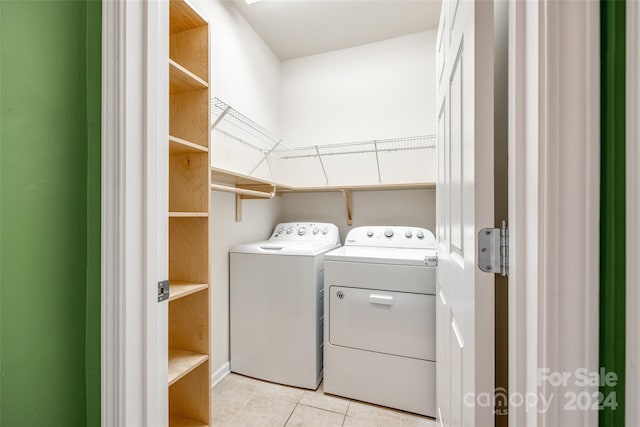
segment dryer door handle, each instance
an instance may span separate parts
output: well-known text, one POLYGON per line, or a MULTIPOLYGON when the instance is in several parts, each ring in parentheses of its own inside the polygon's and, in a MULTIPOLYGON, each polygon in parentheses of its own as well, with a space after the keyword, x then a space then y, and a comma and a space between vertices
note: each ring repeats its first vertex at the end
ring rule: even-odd
POLYGON ((390 306, 393 305, 394 300, 393 296, 385 295, 374 294, 370 294, 369 297, 369 301, 371 304, 388 305, 390 306))

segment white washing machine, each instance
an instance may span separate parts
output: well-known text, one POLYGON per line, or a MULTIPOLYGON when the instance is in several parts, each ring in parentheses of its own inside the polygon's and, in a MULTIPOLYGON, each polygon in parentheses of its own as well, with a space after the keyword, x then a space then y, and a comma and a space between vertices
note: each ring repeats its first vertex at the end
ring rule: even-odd
POLYGON ((434 417, 436 413, 436 326, 435 301, 437 256, 435 239, 431 232, 423 228, 393 226, 387 227, 374 226, 353 228, 347 235, 345 245, 325 255, 325 311, 324 392, 434 417))
POLYGON ((323 314, 323 254, 340 246, 339 230, 334 224, 322 223, 280 223, 267 241, 237 245, 230 250, 230 368, 232 372, 283 384, 316 390, 322 378, 323 314))

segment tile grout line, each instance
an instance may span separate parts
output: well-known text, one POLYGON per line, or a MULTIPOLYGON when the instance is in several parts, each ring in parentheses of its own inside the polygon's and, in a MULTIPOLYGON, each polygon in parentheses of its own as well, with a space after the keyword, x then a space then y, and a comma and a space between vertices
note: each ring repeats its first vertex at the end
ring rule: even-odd
POLYGON ((291 417, 297 408, 299 404, 297 403, 296 403, 293 409, 287 418, 284 424, 283 423, 283 427, 286 427, 287 424, 291 418, 291 417))
POLYGON ((348 401, 347 410, 345 412, 343 419, 342 426, 340 427, 344 427, 344 425, 346 421, 347 414, 348 414, 351 402, 350 400, 348 401))
POLYGON ((320 405, 315 406, 311 404, 305 403, 304 403, 300 401, 299 404, 303 406, 328 412, 340 415, 345 415, 348 410, 348 406, 344 413, 339 411, 324 408, 319 406, 320 405))

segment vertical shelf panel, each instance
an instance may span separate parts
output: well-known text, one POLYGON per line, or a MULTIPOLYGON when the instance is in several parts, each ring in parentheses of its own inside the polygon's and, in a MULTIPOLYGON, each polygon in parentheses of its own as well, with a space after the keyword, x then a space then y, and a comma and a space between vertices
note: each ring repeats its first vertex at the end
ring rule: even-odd
POLYGON ((173 301, 169 305, 169 347, 207 355, 209 352, 209 333, 208 316, 209 310, 208 303, 208 289, 173 301))
POLYGON ((169 110, 170 114, 169 121, 170 134, 176 137, 204 147, 208 147, 208 139, 209 135, 208 124, 209 117, 208 108, 208 89, 202 89, 188 92, 174 93, 170 93, 170 101, 169 110))
POLYGON ((201 365, 183 378, 169 387, 169 411, 172 416, 176 416, 183 419, 181 422, 201 422, 207 426, 210 412, 209 406, 208 367, 208 362, 201 365))
POLYGON ((209 283, 209 278, 208 260, 209 255, 208 246, 208 217, 171 217, 169 220, 169 275, 170 281, 180 281, 198 283, 209 283))
POLYGON ((169 156, 169 210, 172 212, 208 212, 209 186, 207 182, 209 171, 209 158, 208 153, 187 153, 185 154, 174 154, 169 156))
POLYGON ((208 82, 208 27, 202 26, 193 29, 173 34, 170 37, 170 58, 206 82, 208 82))
POLYGON ((193 9, 189 3, 184 0, 170 0, 170 34, 174 34, 202 26, 207 26, 207 22, 198 12, 193 9))

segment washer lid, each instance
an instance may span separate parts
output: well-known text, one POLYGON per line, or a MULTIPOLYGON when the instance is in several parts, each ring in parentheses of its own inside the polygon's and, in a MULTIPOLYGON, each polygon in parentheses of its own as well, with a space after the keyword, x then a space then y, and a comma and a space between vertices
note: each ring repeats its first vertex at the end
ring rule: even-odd
POLYGON ((326 253, 324 257, 325 261, 334 261, 364 263, 372 263, 401 265, 430 266, 427 262, 427 258, 437 257, 437 251, 433 249, 386 248, 382 247, 350 246, 343 246, 330 252, 326 253))

